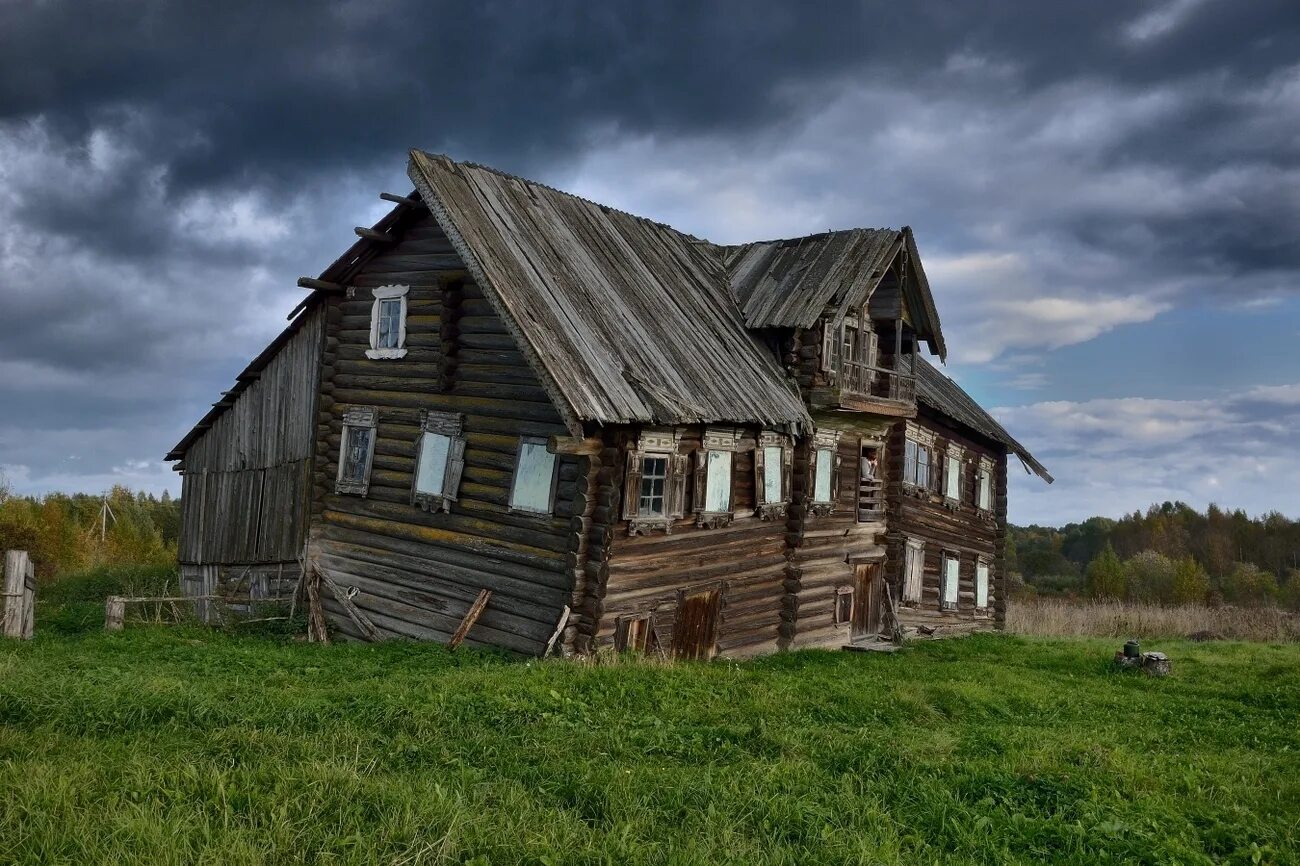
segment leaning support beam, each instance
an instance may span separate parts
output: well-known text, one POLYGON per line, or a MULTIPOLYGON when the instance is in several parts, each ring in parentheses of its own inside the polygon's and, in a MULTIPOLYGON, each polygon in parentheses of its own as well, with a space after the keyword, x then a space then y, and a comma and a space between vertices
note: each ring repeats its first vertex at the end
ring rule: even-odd
POLYGON ((353 602, 351 595, 344 591, 325 571, 321 570, 316 572, 339 604, 371 642, 380 640, 380 635, 373 623, 353 602))
POLYGON ((361 238, 383 243, 392 243, 396 242, 396 238, 386 233, 374 229, 357 226, 354 230, 357 235, 361 238))
POLYGON ((485 608, 492 594, 490 590, 484 589, 479 594, 461 622, 448 645, 448 649, 456 649, 465 638, 485 608))
POLYGON ((335 293, 342 293, 347 289, 343 284, 304 276, 298 278, 297 285, 302 288, 335 293))
POLYGON ((418 199, 385 192, 381 192, 379 198, 393 203, 413 208, 417 208, 424 207, 424 202, 418 199))

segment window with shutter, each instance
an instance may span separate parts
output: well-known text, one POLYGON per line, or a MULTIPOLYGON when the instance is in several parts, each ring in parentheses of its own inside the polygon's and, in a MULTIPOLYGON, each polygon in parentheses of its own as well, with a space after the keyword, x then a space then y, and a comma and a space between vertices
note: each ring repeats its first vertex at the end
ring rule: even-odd
POLYGON ((959 559, 955 553, 945 553, 943 559, 943 575, 941 597, 941 609, 948 610, 956 610, 958 606, 959 559))
POLYGON ((732 428, 720 428, 708 427, 704 432, 700 451, 696 452, 696 462, 694 488, 694 508, 697 526, 712 528, 728 525, 734 517, 732 507, 734 454, 739 444, 739 430, 732 428))
POLYGON ((989 596, 989 566, 987 562, 983 561, 978 561, 976 568, 976 594, 975 605, 978 611, 982 612, 987 611, 989 596))
POLYGON ((407 301, 409 286, 391 285, 377 288, 372 291, 373 301, 371 314, 370 347, 365 353, 368 359, 401 359, 408 353, 405 347, 406 335, 407 301))
POLYGON ((683 516, 685 509, 687 464, 687 457, 677 453, 680 436, 678 431, 643 431, 636 444, 628 449, 625 476, 624 517, 629 523, 629 535, 644 534, 656 528, 669 532, 674 518, 683 516))
POLYGON ((992 480, 993 468, 992 461, 987 458, 981 458, 979 466, 977 482, 977 499, 976 504, 979 509, 986 512, 991 511, 992 503, 992 480))
POLYGON ((964 463, 962 459, 962 452, 959 447, 949 445, 945 459, 944 484, 944 495, 949 505, 959 505, 961 500, 964 463))
POLYGON ((908 539, 905 549, 903 598, 904 603, 915 604, 921 600, 924 562, 924 543, 918 540, 908 539))
POLYGON ((756 492, 759 516, 763 519, 775 519, 785 516, 789 498, 792 457, 792 448, 788 437, 765 431, 759 437, 755 454, 756 492))
POLYGON ((520 437, 509 503, 510 510, 532 515, 547 516, 553 513, 557 457, 548 450, 546 440, 539 437, 520 437))
POLYGON ((373 455, 378 411, 372 407, 356 407, 345 410, 344 414, 335 491, 340 494, 367 496, 373 455))
POLYGON ((456 501, 464 464, 465 442, 462 429, 463 416, 458 413, 448 413, 425 410, 421 414, 421 431, 417 444, 412 500, 414 505, 426 511, 440 510, 450 512, 450 503, 456 501))
POLYGON ((826 516, 833 512, 838 493, 838 485, 841 462, 838 452, 839 433, 834 430, 820 430, 813 436, 811 459, 811 478, 809 502, 809 513, 818 516, 826 516))
POLYGON ((821 369, 826 372, 832 372, 835 368, 834 360, 835 356, 835 331, 832 321, 826 320, 822 325, 821 369))

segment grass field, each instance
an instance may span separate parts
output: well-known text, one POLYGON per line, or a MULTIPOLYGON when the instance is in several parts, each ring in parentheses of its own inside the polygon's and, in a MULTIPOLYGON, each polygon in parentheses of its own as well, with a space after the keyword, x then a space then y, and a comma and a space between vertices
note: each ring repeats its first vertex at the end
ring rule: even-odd
POLYGON ((187 628, 136 627, 115 635, 100 634, 94 608, 65 593, 59 606, 41 610, 46 627, 31 644, 0 644, 0 863, 916 863, 943 862, 1288 863, 1300 858, 1300 645, 1161 643, 1175 662, 1175 675, 1163 681, 1109 671, 1113 640, 980 637, 922 644, 897 654, 797 653, 740 664, 537 663, 411 644, 315 646, 187 628))

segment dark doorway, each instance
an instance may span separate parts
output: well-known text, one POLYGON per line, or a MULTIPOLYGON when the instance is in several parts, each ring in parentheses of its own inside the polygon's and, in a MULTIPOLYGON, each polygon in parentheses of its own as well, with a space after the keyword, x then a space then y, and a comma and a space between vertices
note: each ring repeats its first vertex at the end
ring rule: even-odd
POLYGON ((674 656, 679 659, 711 659, 715 650, 717 625, 720 612, 721 588, 682 594, 679 602, 673 637, 674 656))
POLYGON ((882 623, 883 591, 882 564, 877 562, 855 564, 855 581, 854 606, 851 628, 851 638, 855 641, 868 639, 879 635, 882 623))

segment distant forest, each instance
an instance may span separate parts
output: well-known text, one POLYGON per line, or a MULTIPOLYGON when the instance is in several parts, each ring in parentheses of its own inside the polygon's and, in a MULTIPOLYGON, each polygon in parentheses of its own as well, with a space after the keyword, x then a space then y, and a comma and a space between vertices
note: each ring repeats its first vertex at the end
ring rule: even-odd
POLYGON ((1163 601, 1250 604, 1280 603, 1300 610, 1300 522, 1275 512, 1253 519, 1240 510, 1228 511, 1211 504, 1204 514, 1181 502, 1167 502, 1116 520, 1099 517, 1057 528, 1037 526, 1010 526, 1007 555, 1014 590, 1029 594, 1086 595, 1163 601))

